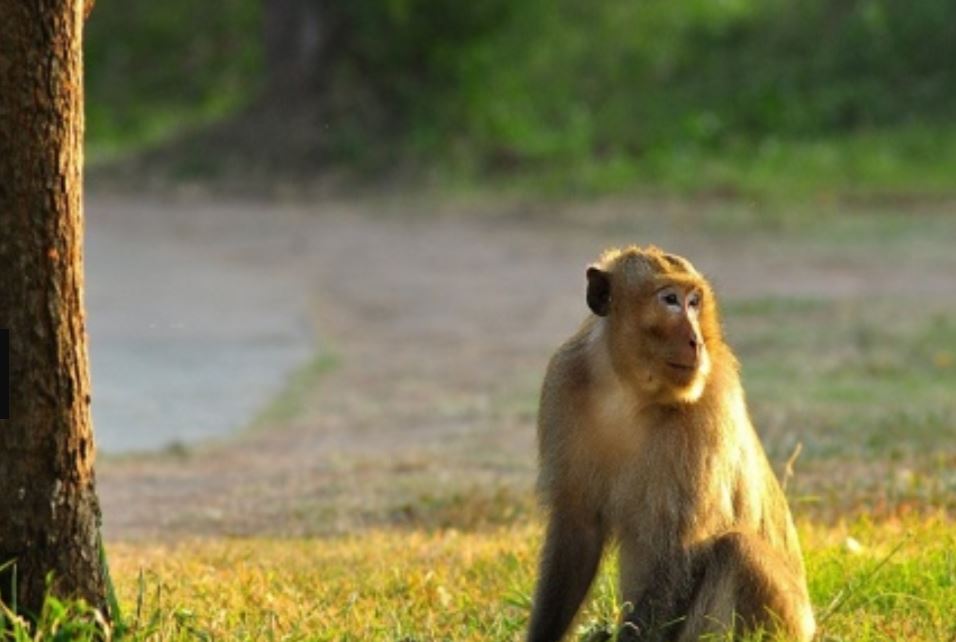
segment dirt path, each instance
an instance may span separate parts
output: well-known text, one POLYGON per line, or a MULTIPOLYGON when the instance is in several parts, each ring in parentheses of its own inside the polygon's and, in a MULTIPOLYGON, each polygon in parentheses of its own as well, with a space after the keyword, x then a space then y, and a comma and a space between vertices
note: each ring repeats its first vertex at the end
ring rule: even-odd
MULTIPOLYGON (((537 387, 549 353, 583 318, 583 269, 602 247, 627 241, 655 242, 688 255, 715 280, 722 295, 729 298, 792 294, 838 297, 899 290, 956 293, 954 259, 929 249, 889 265, 871 248, 822 243, 793 247, 766 235, 755 239, 696 230, 682 210, 661 217, 658 206, 623 202, 529 215, 417 215, 411 206, 326 204, 305 208, 250 204, 212 205, 137 204, 135 208, 155 226, 184 225, 189 243, 226 241, 238 262, 258 265, 272 277, 247 284, 249 288, 298 287, 317 328, 319 351, 333 355, 337 364, 310 387, 293 421, 277 421, 234 439, 175 455, 101 459, 97 468, 108 539, 175 537, 214 534, 302 534, 340 532, 365 524, 411 517, 423 504, 439 512, 494 510, 502 492, 526 496, 534 475, 533 424, 537 387)), ((124 202, 112 200, 109 207, 122 212, 124 202)))

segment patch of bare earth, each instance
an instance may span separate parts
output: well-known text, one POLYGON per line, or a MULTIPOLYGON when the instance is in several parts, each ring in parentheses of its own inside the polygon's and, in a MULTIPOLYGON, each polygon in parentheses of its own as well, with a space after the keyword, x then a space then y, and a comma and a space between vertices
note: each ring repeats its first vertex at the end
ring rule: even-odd
POLYGON ((824 244, 794 243, 771 234, 746 239, 734 234, 711 234, 694 226, 693 204, 614 202, 543 212, 519 207, 454 208, 421 215, 413 205, 319 203, 309 208, 250 203, 213 207, 193 202, 136 204, 155 211, 152 220, 162 222, 172 208, 210 234, 234 235, 238 253, 267 231, 269 261, 290 267, 313 311, 320 349, 335 356, 337 366, 320 375, 293 419, 265 424, 227 441, 188 449, 185 454, 100 459, 98 482, 108 539, 171 538, 228 534, 300 535, 344 532, 372 524, 437 520, 461 526, 473 519, 512 518, 529 506, 535 471, 534 418, 537 388, 549 355, 586 315, 583 293, 585 267, 606 245, 653 242, 688 256, 714 280, 723 298, 791 295, 864 298, 915 288, 939 296, 956 294, 956 259, 918 252, 891 263, 874 252, 824 244))

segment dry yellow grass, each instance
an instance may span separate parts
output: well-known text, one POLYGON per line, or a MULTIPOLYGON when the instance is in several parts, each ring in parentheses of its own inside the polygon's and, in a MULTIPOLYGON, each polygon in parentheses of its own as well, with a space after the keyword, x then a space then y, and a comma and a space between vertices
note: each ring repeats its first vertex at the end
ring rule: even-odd
MULTIPOLYGON (((534 579, 540 528, 532 523, 471 532, 386 530, 339 538, 299 540, 219 539, 168 545, 117 544, 108 548, 113 572, 127 623, 132 624, 135 637, 168 640, 520 640, 534 579)), ((952 640, 956 623, 956 526, 941 518, 920 521, 873 524, 863 521, 835 526, 802 525, 814 602, 822 622, 823 640, 952 640), (832 615, 825 615, 833 604, 840 604, 832 615)), ((600 577, 580 621, 578 633, 611 622, 618 616, 611 558, 600 577)))

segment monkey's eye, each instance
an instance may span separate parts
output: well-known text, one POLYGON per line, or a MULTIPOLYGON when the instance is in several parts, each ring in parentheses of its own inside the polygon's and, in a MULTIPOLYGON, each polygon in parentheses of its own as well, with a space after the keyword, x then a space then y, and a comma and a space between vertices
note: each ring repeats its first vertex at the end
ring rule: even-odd
POLYGON ((679 301, 678 296, 674 293, 669 293, 663 296, 663 301, 668 305, 678 305, 679 301))
POLYGON ((695 293, 689 298, 688 303, 689 307, 696 309, 700 307, 701 299, 701 294, 695 293))

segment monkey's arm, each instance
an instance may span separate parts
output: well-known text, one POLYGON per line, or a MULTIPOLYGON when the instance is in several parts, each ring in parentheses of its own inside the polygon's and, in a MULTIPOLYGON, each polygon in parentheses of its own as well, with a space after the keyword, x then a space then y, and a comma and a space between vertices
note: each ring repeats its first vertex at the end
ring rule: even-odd
POLYGON ((528 642, 556 642, 560 640, 573 619, 591 584, 601 558, 605 537, 601 523, 596 516, 591 521, 562 511, 551 515, 541 556, 539 577, 528 636, 528 642))

